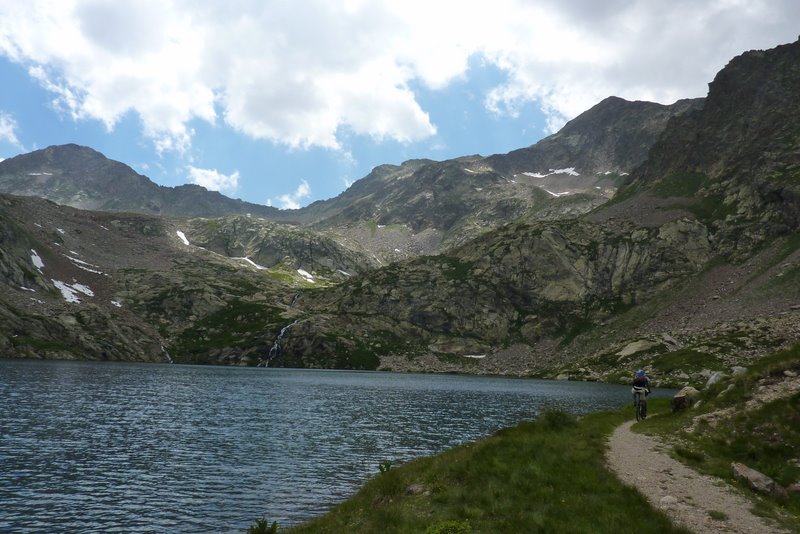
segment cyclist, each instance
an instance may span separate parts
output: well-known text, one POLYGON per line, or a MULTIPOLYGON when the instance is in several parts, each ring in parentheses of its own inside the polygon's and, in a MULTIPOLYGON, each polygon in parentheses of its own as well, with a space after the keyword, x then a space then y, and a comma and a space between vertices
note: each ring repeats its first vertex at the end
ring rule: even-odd
POLYGON ((644 388, 645 398, 650 394, 650 380, 643 369, 638 369, 635 374, 633 379, 632 386, 632 393, 634 406, 636 402, 636 396, 637 388, 640 392, 644 388))

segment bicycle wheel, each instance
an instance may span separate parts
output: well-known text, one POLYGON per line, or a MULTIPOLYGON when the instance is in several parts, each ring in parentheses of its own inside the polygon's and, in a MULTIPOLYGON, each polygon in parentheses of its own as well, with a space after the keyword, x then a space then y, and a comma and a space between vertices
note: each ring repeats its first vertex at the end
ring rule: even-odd
POLYGON ((639 421, 641 420, 641 408, 640 410, 641 402, 641 395, 637 394, 635 396, 635 401, 634 405, 635 413, 636 420, 639 421))

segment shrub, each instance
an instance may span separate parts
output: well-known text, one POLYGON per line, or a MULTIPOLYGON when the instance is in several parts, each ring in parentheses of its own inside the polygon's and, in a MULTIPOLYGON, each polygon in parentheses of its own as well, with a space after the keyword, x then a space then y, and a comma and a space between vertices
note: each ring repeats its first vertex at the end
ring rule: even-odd
POLYGON ((247 534, 277 534, 278 530, 278 526, 277 522, 273 522, 269 527, 267 518, 257 519, 254 525, 247 530, 247 534))

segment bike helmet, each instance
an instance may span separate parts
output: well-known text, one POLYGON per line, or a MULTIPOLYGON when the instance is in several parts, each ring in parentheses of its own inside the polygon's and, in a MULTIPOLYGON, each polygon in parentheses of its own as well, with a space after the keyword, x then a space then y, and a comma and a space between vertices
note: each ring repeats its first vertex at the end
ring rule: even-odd
POLYGON ((645 371, 642 369, 640 369, 636 371, 635 376, 640 377, 644 376, 645 375, 645 371))

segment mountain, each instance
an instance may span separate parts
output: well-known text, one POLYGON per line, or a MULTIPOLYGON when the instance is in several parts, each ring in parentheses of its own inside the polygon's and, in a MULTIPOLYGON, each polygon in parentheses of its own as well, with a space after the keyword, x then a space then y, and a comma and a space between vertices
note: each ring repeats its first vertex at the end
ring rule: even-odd
POLYGON ((647 152, 671 118, 702 105, 702 99, 684 100, 669 106, 645 102, 631 102, 612 96, 571 121, 560 131, 527 148, 491 157, 469 156, 446 161, 412 160, 399 166, 381 165, 334 199, 317 202, 300 211, 300 216, 317 228, 324 228, 345 236, 360 224, 369 223, 391 228, 395 234, 405 232, 408 237, 407 248, 427 254, 436 253, 524 216, 537 220, 551 220, 580 215, 605 202, 615 192, 617 182, 646 158, 647 152))
POLYGON ((527 373, 610 379, 628 373, 620 370, 647 364, 660 371, 662 382, 678 384, 690 377, 697 382, 710 371, 729 371, 733 365, 749 363, 768 348, 800 340, 800 215, 799 190, 800 118, 795 96, 800 93, 800 41, 771 50, 750 52, 732 60, 710 85, 706 103, 670 120, 642 165, 633 170, 623 189, 612 201, 575 220, 523 221, 510 224, 440 255, 401 262, 350 280, 323 293, 305 295, 296 303, 309 314, 283 343, 294 364, 320 364, 321 355, 331 352, 330 336, 339 337, 338 345, 382 354, 381 364, 392 369, 469 370, 492 373, 527 373))
POLYGON ((124 164, 110 160, 90 148, 73 145, 54 146, 0 162, 0 191, 17 195, 36 196, 81 209, 130 212, 171 216, 212 217, 249 214, 278 222, 294 222, 329 234, 361 255, 378 258, 382 263, 438 252, 524 216, 538 220, 550 220, 580 215, 605 202, 615 192, 617 183, 641 161, 670 118, 701 105, 702 99, 680 101, 670 106, 608 98, 569 122, 561 131, 528 148, 486 158, 474 156, 445 161, 411 160, 399 166, 381 165, 337 197, 296 210, 285 211, 231 199, 193 184, 171 188, 157 185, 124 164))
POLYGON ((127 165, 107 158, 93 149, 73 144, 50 147, 4 160, 0 164, 0 191, 16 195, 35 196, 80 209, 128 212, 172 216, 200 216, 211 217, 232 214, 248 214, 279 219, 287 218, 278 209, 231 199, 197 185, 185 185, 173 188, 156 185, 147 177, 137 173, 127 165))
POLYGON ((672 111, 610 98, 550 138, 506 158, 470 156, 441 163, 415 159, 400 166, 380 166, 339 197, 293 213, 296 225, 234 214, 212 219, 84 211, 33 198, 0 194, 0 346, 6 354, 28 357, 174 360, 180 362, 254 364, 265 361, 278 366, 465 372, 624 381, 633 367, 649 367, 659 385, 703 384, 714 373, 728 373, 800 338, 800 108, 800 41, 765 51, 752 51, 733 59, 714 79, 704 102, 682 102, 672 111), (621 188, 610 200, 593 204, 591 192, 554 197, 533 181, 547 178, 551 168, 586 192, 614 171, 621 188), (653 134, 646 156, 638 156, 634 133, 656 109, 662 114, 662 132, 653 134), (371 254, 393 245, 400 251, 388 266, 371 254), (630 142, 610 131, 603 135, 596 125, 607 123, 629 132, 630 142), (537 146, 551 142, 577 152, 547 150, 549 161, 537 146), (575 161, 591 170, 560 166, 575 161), (631 122, 616 118, 633 109, 631 122))

